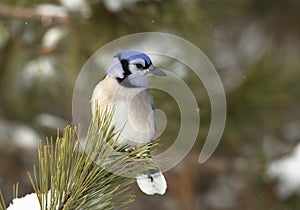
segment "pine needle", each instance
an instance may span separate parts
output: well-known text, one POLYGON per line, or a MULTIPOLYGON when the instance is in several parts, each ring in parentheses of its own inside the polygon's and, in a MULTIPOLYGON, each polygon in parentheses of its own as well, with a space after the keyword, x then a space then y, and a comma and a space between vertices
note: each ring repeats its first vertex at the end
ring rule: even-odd
POLYGON ((6 210, 6 207, 3 195, 0 189, 0 210, 6 210))
POLYGON ((76 128, 69 126, 65 127, 62 138, 57 137, 55 141, 51 138, 47 140, 45 145, 39 142, 38 155, 39 160, 38 167, 38 171, 34 168, 34 174, 27 173, 40 202, 41 210, 55 209, 59 210, 88 209, 113 209, 123 206, 135 200, 133 192, 129 190, 131 184, 136 176, 140 174, 144 171, 155 166, 153 160, 149 156, 149 149, 153 146, 147 145, 130 152, 132 153, 116 151, 116 139, 119 133, 115 131, 112 124, 113 108, 108 108, 103 110, 97 110, 96 116, 90 125, 84 146, 82 148, 76 134, 76 128))
POLYGON ((13 198, 18 198, 19 185, 18 181, 17 183, 13 185, 13 198))

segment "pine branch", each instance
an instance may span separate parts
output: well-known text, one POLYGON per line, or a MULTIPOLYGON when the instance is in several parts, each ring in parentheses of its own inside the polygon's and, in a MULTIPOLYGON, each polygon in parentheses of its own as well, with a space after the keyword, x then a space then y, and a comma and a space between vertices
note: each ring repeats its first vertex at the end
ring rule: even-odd
POLYGON ((65 16, 59 16, 52 14, 44 14, 36 8, 27 8, 15 6, 6 5, 4 4, 0 4, 0 17, 14 18, 29 19, 34 19, 41 20, 46 18, 52 20, 52 22, 57 23, 65 23, 69 21, 69 15, 67 12, 63 15, 65 16))
POLYGON ((0 210, 5 210, 6 208, 6 207, 3 195, 0 189, 0 210))
POLYGON ((116 143, 116 139, 119 133, 115 131, 111 123, 113 111, 110 107, 109 109, 98 111, 95 118, 89 128, 84 147, 82 148, 79 141, 76 136, 76 129, 69 126, 64 129, 63 137, 60 138, 47 140, 46 144, 39 143, 38 155, 39 159, 38 172, 34 166, 34 174, 28 173, 29 178, 38 197, 41 208, 41 210, 52 209, 64 210, 75 209, 114 209, 126 205, 134 200, 134 194, 129 189, 131 183, 135 180, 134 178, 145 170, 154 167, 154 163, 151 158, 148 158, 148 152, 151 146, 147 145, 141 148, 135 150, 130 153, 126 152, 117 152, 115 149, 116 143))

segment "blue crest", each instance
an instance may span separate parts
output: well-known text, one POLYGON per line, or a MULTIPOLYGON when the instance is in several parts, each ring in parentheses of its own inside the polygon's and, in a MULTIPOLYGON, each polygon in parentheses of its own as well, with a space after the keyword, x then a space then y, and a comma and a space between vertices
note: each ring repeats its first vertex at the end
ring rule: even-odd
POLYGON ((145 60, 148 66, 149 65, 152 63, 150 58, 144 53, 138 51, 130 50, 121 50, 123 51, 119 51, 117 55, 113 57, 117 57, 121 60, 124 59, 128 60, 132 60, 137 58, 141 58, 145 60))

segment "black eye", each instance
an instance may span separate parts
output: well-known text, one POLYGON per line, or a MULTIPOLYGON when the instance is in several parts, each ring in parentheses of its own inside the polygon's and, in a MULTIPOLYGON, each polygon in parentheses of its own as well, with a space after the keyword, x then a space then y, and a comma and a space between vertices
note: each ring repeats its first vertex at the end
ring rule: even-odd
POLYGON ((141 64, 136 64, 136 66, 138 69, 142 69, 143 67, 143 65, 141 64))

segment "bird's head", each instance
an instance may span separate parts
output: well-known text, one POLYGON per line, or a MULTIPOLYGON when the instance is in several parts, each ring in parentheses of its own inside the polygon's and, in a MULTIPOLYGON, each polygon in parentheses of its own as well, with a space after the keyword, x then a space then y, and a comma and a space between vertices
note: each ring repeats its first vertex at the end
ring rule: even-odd
POLYGON ((155 67, 152 63, 150 58, 145 54, 141 52, 130 50, 124 50, 119 52, 114 58, 118 58, 108 72, 108 75, 115 77, 120 84, 123 85, 128 86, 147 87, 148 83, 148 79, 150 75, 166 76, 166 74, 161 70, 155 67))

